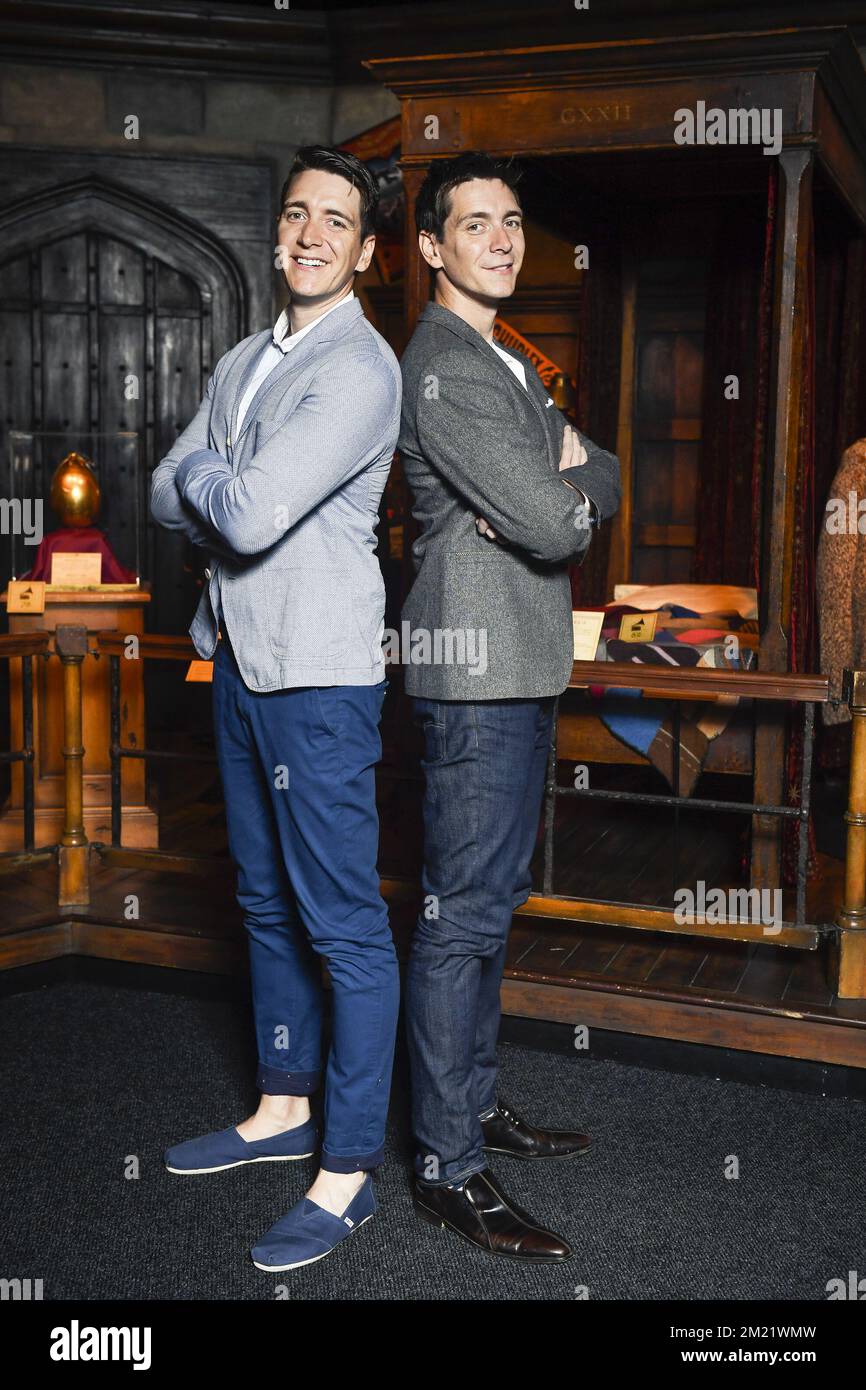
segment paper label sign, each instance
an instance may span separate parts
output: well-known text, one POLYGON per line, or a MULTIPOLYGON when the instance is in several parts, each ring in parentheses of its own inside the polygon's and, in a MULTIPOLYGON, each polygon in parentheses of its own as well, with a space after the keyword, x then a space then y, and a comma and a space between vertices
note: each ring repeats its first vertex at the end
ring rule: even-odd
POLYGON ((658 618, 658 613, 637 613, 622 615, 618 639, 628 642, 642 642, 652 640, 655 634, 658 618))
POLYGON ((574 660, 594 661, 605 616, 603 612, 584 610, 573 610, 572 615, 574 650, 574 660))
POLYGON ((190 662, 184 681, 191 682, 211 682, 213 678, 213 661, 194 659, 190 662))
POLYGON ((75 552, 59 552, 52 555, 51 582, 52 587, 85 587, 101 584, 102 558, 101 553, 75 552))
POLYGON ((45 581, 14 580, 9 582, 7 594, 7 612, 12 613, 29 613, 40 614, 45 612, 45 592, 46 586, 45 581))

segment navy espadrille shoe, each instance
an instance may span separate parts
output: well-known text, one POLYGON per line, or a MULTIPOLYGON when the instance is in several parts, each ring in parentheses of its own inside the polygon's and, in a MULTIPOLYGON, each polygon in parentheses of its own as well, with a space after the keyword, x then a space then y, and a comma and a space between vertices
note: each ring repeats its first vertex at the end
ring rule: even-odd
POLYGON ((315 1151, 317 1134, 316 1123, 312 1120, 271 1137, 248 1142, 232 1127, 183 1142, 166 1150, 164 1156, 165 1165, 171 1173, 198 1174, 216 1172, 250 1163, 273 1161, 292 1161, 311 1157, 315 1151))
POLYGON ((372 1179, 369 1175, 340 1217, 304 1197, 271 1227, 251 1251, 252 1260, 256 1267, 267 1272, 279 1272, 310 1264, 327 1256, 344 1240, 372 1218, 377 1209, 372 1179))

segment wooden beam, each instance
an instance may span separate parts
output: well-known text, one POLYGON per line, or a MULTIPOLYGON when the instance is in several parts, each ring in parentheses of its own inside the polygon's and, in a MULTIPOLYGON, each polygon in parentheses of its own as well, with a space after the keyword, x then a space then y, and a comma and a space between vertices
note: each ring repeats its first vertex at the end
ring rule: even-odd
POLYGON ((833 1064, 866 1067, 866 1034, 859 1025, 841 1021, 818 1022, 793 1009, 780 1013, 734 1001, 729 1004, 687 1003, 651 997, 645 988, 641 993, 589 985, 585 988, 524 981, 507 971, 501 991, 503 1013, 644 1036, 673 1039, 783 1057, 799 1057, 833 1064))
POLYGON ((731 695, 768 700, 825 703, 829 697, 829 677, 818 674, 796 674, 769 671, 749 672, 710 668, 652 667, 630 662, 574 661, 569 687, 579 688, 588 685, 620 686, 639 690, 650 684, 659 692, 666 692, 670 697, 689 698, 704 695, 731 695))
POLYGON ((811 926, 798 927, 794 924, 782 924, 780 931, 769 934, 762 923, 731 918, 723 922, 681 924, 676 921, 673 909, 642 907, 625 904, 532 894, 525 904, 516 910, 515 915, 563 921, 597 923, 653 932, 664 932, 679 936, 746 941, 812 950, 817 949, 819 933, 811 926))

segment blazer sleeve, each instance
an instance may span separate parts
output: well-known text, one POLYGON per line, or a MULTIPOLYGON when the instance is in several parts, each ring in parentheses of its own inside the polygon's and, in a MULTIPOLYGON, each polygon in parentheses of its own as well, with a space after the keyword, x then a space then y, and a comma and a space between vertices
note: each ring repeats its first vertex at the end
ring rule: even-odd
POLYGON ((551 468, 545 456, 528 442, 521 420, 501 393, 492 390, 486 374, 478 370, 474 353, 447 352, 432 359, 429 370, 420 378, 415 403, 415 430, 420 454, 499 535, 537 560, 555 563, 587 550, 590 536, 584 505, 551 468))
POLYGON ((253 555, 269 549, 315 507, 384 452, 395 448, 399 422, 400 386, 384 360, 376 357, 364 362, 334 356, 312 380, 309 391, 288 419, 274 431, 245 467, 236 476, 222 455, 204 447, 188 454, 177 468, 176 482, 182 500, 239 555, 253 555))
POLYGON ((211 407, 220 364, 218 364, 208 383, 197 413, 152 474, 150 496, 150 509, 154 520, 167 529, 181 531, 191 541, 224 558, 235 558, 212 529, 206 525, 182 499, 176 484, 177 467, 190 452, 209 444, 211 407))
MULTIPOLYGON (((587 457, 586 463, 560 471, 559 477, 584 493, 594 509, 594 521, 599 522, 611 518, 618 509, 621 497, 620 464, 617 456, 603 449, 579 430, 575 430, 579 443, 586 449, 587 457)), ((561 411, 557 410, 558 442, 560 447, 566 424, 571 426, 571 420, 561 411)), ((532 364, 526 359, 527 370, 536 370, 532 364)))
POLYGON ((603 449, 578 430, 579 441, 587 451, 587 461, 581 465, 562 470, 559 476, 581 490, 594 506, 599 521, 611 518, 618 509, 621 497, 620 464, 617 456, 603 449))

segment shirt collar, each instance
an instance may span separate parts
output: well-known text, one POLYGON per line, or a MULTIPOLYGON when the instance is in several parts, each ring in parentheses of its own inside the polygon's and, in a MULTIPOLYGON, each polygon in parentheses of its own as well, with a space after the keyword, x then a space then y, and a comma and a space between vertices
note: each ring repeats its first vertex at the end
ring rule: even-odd
POLYGON ((300 339, 318 324, 328 314, 355 298, 354 292, 350 291, 349 295, 345 296, 295 333, 290 332, 288 309, 284 310, 280 315, 273 329, 273 344, 285 354, 294 348, 300 339))

